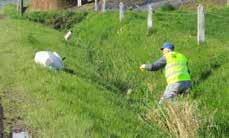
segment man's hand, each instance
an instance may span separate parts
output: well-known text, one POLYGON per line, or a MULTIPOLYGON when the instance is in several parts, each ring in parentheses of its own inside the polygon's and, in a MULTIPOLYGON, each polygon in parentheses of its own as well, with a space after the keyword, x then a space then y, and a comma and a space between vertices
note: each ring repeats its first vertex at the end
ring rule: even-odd
POLYGON ((140 70, 143 71, 145 70, 146 66, 147 65, 143 64, 140 66, 140 70))

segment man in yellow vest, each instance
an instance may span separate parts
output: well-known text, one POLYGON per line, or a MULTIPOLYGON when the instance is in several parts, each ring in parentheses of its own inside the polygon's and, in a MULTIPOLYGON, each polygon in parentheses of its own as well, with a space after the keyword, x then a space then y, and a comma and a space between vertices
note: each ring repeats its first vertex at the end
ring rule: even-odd
POLYGON ((164 93, 159 102, 159 104, 162 104, 164 101, 169 100, 173 100, 171 99, 177 96, 177 95, 184 94, 188 93, 188 89, 192 86, 191 81, 190 73, 188 68, 187 61, 186 57, 180 53, 174 51, 174 45, 168 42, 167 42, 165 43, 164 43, 161 49, 162 53, 163 51, 163 56, 153 64, 144 64, 140 66, 140 69, 143 70, 152 71, 156 71, 164 67, 165 67, 165 76, 168 84, 164 92, 164 93))

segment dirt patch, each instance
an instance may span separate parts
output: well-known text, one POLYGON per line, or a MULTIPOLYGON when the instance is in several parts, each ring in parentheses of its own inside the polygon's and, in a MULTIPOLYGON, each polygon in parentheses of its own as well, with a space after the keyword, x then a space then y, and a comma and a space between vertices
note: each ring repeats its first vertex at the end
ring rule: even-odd
MULTIPOLYGON (((3 135, 7 138, 12 136, 12 132, 22 132, 26 130, 27 130, 26 124, 25 123, 21 115, 22 115, 23 110, 22 107, 21 109, 22 105, 26 104, 25 102, 25 98, 22 91, 20 90, 11 89, 3 90, 2 103, 4 107, 4 117, 2 121, 3 124, 4 122, 4 130, 2 130, 3 135)), ((2 115, 3 117, 3 114, 2 115)))
POLYGON ((5 17, 5 16, 0 14, 0 20, 4 19, 5 17))

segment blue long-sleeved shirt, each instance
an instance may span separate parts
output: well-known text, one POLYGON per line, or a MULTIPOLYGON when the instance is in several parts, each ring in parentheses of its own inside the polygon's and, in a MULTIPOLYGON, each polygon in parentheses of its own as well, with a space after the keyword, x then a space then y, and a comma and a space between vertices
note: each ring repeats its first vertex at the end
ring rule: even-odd
POLYGON ((162 57, 152 64, 144 64, 146 65, 145 69, 149 71, 156 71, 166 66, 166 59, 163 55, 162 57))

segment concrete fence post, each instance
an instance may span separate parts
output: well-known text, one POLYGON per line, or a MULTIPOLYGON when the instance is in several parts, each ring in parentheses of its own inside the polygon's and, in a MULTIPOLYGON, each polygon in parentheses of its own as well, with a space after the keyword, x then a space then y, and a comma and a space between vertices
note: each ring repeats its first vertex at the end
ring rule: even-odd
POLYGON ((77 0, 77 6, 80 7, 82 6, 82 0, 77 0))
POLYGON ((106 12, 106 0, 103 0, 102 5, 102 12, 106 12))
POLYGON ((150 3, 148 6, 148 11, 147 24, 147 28, 149 33, 152 32, 153 28, 153 21, 152 17, 153 15, 152 6, 150 3))
POLYGON ((94 10, 97 11, 98 11, 98 0, 95 0, 94 6, 94 10))
POLYGON ((23 0, 17 0, 17 12, 21 15, 23 15, 24 9, 24 5, 23 0))
POLYGON ((124 16, 125 12, 124 14, 125 11, 123 2, 120 2, 119 7, 119 15, 120 23, 124 18, 124 16))
POLYGON ((197 29, 197 40, 198 44, 204 43, 205 41, 205 18, 204 9, 203 5, 200 4, 197 9, 198 16, 197 19, 198 17, 197 27, 198 31, 197 29))

